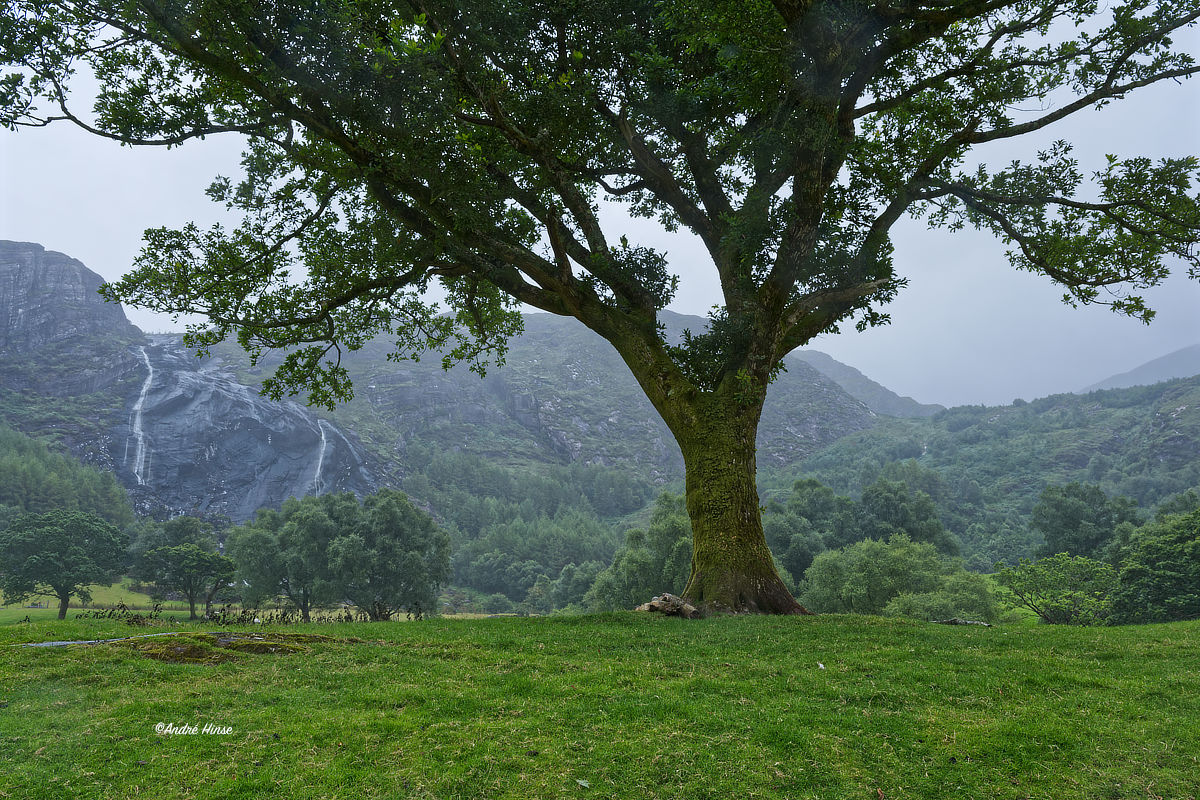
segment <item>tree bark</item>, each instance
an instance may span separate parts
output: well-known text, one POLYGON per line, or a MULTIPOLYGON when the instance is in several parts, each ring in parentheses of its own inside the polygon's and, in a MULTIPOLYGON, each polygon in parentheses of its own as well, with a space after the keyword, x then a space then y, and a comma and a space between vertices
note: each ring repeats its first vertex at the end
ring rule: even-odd
POLYGON ((68 593, 60 593, 58 596, 60 600, 58 618, 60 620, 64 620, 68 609, 70 594, 68 593))
POLYGON ((686 503, 693 530, 693 554, 691 572, 683 597, 706 611, 741 613, 811 614, 793 598, 780 577, 765 539, 756 484, 756 432, 761 406, 729 404, 693 408, 691 429, 682 435, 675 433, 684 455, 686 474, 686 503))

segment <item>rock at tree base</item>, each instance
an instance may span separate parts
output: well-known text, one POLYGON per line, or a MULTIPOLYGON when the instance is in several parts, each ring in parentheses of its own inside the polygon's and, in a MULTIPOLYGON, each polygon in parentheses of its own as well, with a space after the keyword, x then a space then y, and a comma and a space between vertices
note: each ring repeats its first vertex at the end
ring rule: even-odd
POLYGON ((669 593, 665 594, 652 598, 652 600, 637 607, 635 611, 662 613, 667 616, 677 616, 689 619, 697 619, 703 616, 697 608, 683 599, 669 593))

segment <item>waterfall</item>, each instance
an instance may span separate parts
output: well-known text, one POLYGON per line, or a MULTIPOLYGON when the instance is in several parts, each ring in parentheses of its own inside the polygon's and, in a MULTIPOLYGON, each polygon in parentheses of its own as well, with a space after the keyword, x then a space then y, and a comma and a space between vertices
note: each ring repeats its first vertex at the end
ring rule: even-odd
POLYGON ((318 426, 320 434, 320 447, 313 476, 310 485, 310 494, 320 494, 324 488, 324 484, 321 480, 321 475, 327 446, 326 423, 323 419, 318 419, 318 426))
MULTIPOLYGON (((133 409, 132 434, 136 442, 134 457, 133 472, 137 481, 138 485, 146 485, 147 464, 146 441, 143 425, 143 410, 146 398, 153 380, 154 370, 144 347, 139 347, 139 351, 148 371, 147 375, 133 409)), ((128 441, 126 447, 126 461, 128 461, 128 441)))

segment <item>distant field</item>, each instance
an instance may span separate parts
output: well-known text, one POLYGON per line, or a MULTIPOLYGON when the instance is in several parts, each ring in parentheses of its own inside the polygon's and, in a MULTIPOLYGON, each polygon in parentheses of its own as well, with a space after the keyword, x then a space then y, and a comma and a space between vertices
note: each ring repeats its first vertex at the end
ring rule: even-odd
MULTIPOLYGON (((72 598, 67 616, 72 616, 77 612, 106 607, 112 607, 123 602, 128 608, 136 610, 149 610, 154 604, 147 594, 132 591, 128 588, 131 581, 127 578, 113 585, 94 585, 89 588, 93 599, 88 603, 82 603, 76 598, 72 598)), ((58 602, 56 597, 37 597, 17 604, 9 605, 0 605, 0 625, 22 620, 28 615, 33 620, 44 619, 53 619, 57 618, 58 602), (40 604, 46 607, 41 609, 29 608, 30 604, 40 604)), ((181 611, 188 612, 188 603, 173 602, 163 602, 163 612, 181 611)), ((0 601, 4 597, 0 593, 0 601)))
MULTIPOLYGON (((627 613, 614 615, 298 626, 254 629, 273 640, 216 641, 197 634, 212 625, 173 623, 191 634, 122 644, 45 649, 0 646, 0 797, 6 798, 546 798, 799 798, 883 800, 1196 798, 1200 787, 1200 623, 1081 630, 1047 626, 953 627, 868 617, 726 618, 692 622, 627 613), (157 734, 157 725, 227 726, 229 733, 157 734), (334 638, 312 641, 285 639, 298 632, 334 638)), ((99 638, 173 629, 133 629, 111 619, 0 624, 0 642, 99 638)))

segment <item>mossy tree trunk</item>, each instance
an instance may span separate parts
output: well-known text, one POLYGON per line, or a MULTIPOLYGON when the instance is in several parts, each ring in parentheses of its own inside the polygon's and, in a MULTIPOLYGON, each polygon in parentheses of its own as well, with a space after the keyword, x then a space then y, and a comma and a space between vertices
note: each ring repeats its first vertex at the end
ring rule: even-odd
POLYGON ((693 529, 693 553, 691 574, 683 597, 702 607, 715 611, 785 614, 808 613, 792 596, 779 576, 764 536, 759 497, 756 485, 756 427, 741 419, 733 420, 717 418, 690 437, 681 441, 686 469, 686 503, 693 529))
POLYGON ((706 611, 740 613, 811 614, 797 602, 778 574, 764 534, 756 482, 756 443, 758 427, 780 337, 768 330, 744 347, 740 358, 727 361, 708 379, 684 371, 656 336, 597 325, 621 355, 680 446, 685 463, 686 503, 693 534, 693 551, 690 578, 682 596, 706 611))
POLYGON ((718 612, 783 614, 811 614, 795 600, 780 577, 765 538, 756 483, 756 438, 766 386, 752 392, 747 385, 728 384, 715 392, 686 392, 675 395, 666 403, 664 416, 682 449, 686 474, 686 504, 693 532, 693 552, 691 572, 683 597, 706 610, 718 612))
POLYGON ((70 596, 70 591, 58 590, 56 591, 59 601, 59 607, 58 620, 64 620, 66 616, 68 608, 70 596))

